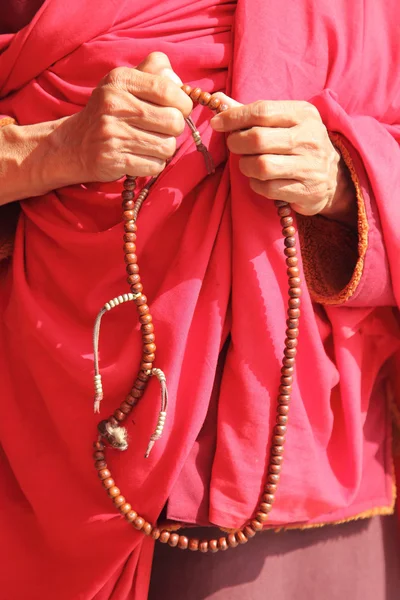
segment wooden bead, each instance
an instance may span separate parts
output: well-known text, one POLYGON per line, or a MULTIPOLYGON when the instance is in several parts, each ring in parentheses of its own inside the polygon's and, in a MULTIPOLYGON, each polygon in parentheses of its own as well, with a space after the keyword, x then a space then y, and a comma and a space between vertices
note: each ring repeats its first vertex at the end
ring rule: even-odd
POLYGON ((288 291, 290 297, 293 298, 298 298, 300 297, 302 293, 301 288, 297 287, 290 287, 288 291))
POLYGON ((291 256, 289 256, 286 260, 286 265, 289 267, 297 266, 298 262, 298 260, 297 256, 293 255, 291 256))
POLYGON ((285 435, 287 431, 287 427, 286 426, 276 425, 274 427, 274 434, 277 435, 285 435))
POLYGON ((143 361, 148 361, 146 362, 153 363, 155 360, 155 353, 150 353, 152 354, 143 354, 143 361))
POLYGON ((131 201, 134 195, 133 190, 130 190, 128 189, 123 191, 121 195, 122 199, 124 202, 129 201, 131 201))
POLYGON ((136 278, 139 277, 139 278, 141 277, 137 274, 132 274, 128 276, 126 282, 130 285, 132 285, 136 284, 136 278))
POLYGON ((110 488, 109 487, 108 492, 109 496, 113 498, 120 496, 120 489, 116 486, 114 486, 110 488))
POLYGON ((130 394, 126 397, 126 398, 125 402, 130 406, 132 407, 137 403, 137 399, 135 398, 130 394))
POLYGON ((102 461, 96 461, 94 465, 97 470, 102 470, 107 468, 107 464, 105 460, 100 460, 102 461))
POLYGON ((208 545, 209 551, 213 553, 217 552, 219 548, 218 547, 218 540, 214 539, 210 539, 212 540, 209 540, 208 545))
POLYGON ((256 515, 256 520, 263 524, 264 523, 268 520, 268 515, 264 513, 260 512, 259 511, 256 515))
POLYGON ((267 494, 263 494, 262 499, 264 503, 267 503, 271 505, 273 504, 275 500, 275 496, 273 494, 265 493, 267 494))
POLYGON ((300 275, 300 271, 298 267, 291 267, 287 268, 287 275, 290 277, 299 277, 300 275))
POLYGON ((148 382, 149 378, 149 375, 145 374, 143 371, 139 371, 137 378, 138 379, 141 381, 146 382, 148 382))
POLYGON ((169 531, 163 530, 162 530, 160 535, 159 540, 161 543, 168 543, 170 536, 171 535, 169 531))
POLYGON ((281 472, 281 465, 271 464, 269 466, 269 473, 278 474, 282 473, 281 472))
POLYGON ((124 504, 125 504, 125 497, 120 494, 115 497, 114 497, 113 501, 116 507, 119 508, 124 504))
POLYGON ((292 367, 282 367, 281 370, 281 374, 285 376, 293 376, 294 372, 294 368, 292 367))
POLYGON ((134 190, 136 187, 136 176, 135 178, 129 177, 127 177, 124 182, 123 185, 126 190, 134 190))
POLYGON ((277 485, 272 483, 267 483, 264 488, 265 492, 271 494, 275 494, 277 489, 277 485))
POLYGON ((295 246, 296 242, 296 241, 295 237, 291 236, 289 237, 287 237, 284 239, 284 243, 287 248, 291 248, 295 246))
POLYGON ((280 218, 291 216, 292 212, 290 208, 288 207, 283 207, 278 209, 278 214, 280 218))
POLYGON ((289 338, 285 338, 285 344, 286 348, 291 349, 292 349, 296 348, 298 344, 298 340, 295 338, 293 339, 289 338))
POLYGON ((282 385, 288 386, 292 385, 293 381, 293 377, 291 376, 284 376, 282 375, 280 380, 282 385))
POLYGON ((274 465, 281 465, 283 461, 283 455, 271 455, 270 459, 270 463, 274 465))
POLYGON ((136 244, 131 242, 126 242, 123 247, 124 252, 128 254, 129 253, 135 253, 136 251, 136 244))
POLYGON ((227 542, 229 547, 234 548, 238 546, 238 541, 237 541, 235 533, 229 533, 227 537, 227 542))
POLYGON ((147 304, 147 297, 143 294, 142 294, 135 300, 135 304, 138 306, 142 306, 141 305, 147 304))
POLYGON ((142 316, 149 313, 149 307, 147 304, 143 304, 143 305, 137 307, 137 311, 140 316, 142 316))
POLYGON ((136 284, 131 285, 131 292, 135 294, 140 293, 143 291, 143 286, 140 282, 134 283, 136 284))
POLYGON ((137 228, 136 224, 132 221, 128 221, 124 223, 124 226, 125 232, 132 233, 136 233, 137 229, 137 228))
POLYGON ((115 482, 112 477, 109 477, 105 479, 104 478, 102 482, 104 487, 107 489, 108 489, 114 486, 115 484, 115 482))
POLYGON ((124 211, 133 210, 135 205, 135 201, 133 198, 133 194, 131 194, 131 198, 129 199, 123 200, 122 205, 123 212, 124 211))
POLYGON ((277 399, 279 404, 283 405, 287 405, 289 404, 291 399, 289 394, 280 394, 277 399))
MULTIPOLYGON (((284 252, 285 256, 288 258, 297 258, 297 251, 296 247, 292 246, 290 247, 285 247, 284 252)), ((287 266, 289 266, 287 263, 286 261, 287 266)))
POLYGON ((148 362, 142 361, 140 364, 140 368, 146 371, 147 369, 148 371, 152 370, 153 366, 153 364, 148 362))
POLYGON ((198 103, 204 106, 207 106, 209 103, 211 99, 211 94, 210 94, 207 92, 202 92, 198 100, 198 103))
MULTIPOLYGON (((139 317, 139 320, 141 324, 146 325, 152 322, 152 317, 150 314, 146 314, 139 317)), ((293 298, 292 300, 294 300, 293 298)))
POLYGON ((280 476, 276 474, 268 474, 267 478, 267 482, 269 483, 278 484, 279 482, 280 476))
POLYGON ((133 285, 138 283, 142 280, 138 272, 133 272, 134 270, 137 271, 138 269, 137 265, 128 265, 127 268, 127 272, 129 273, 130 279, 128 279, 128 283, 129 282, 133 285))
POLYGON ((212 97, 208 105, 208 107, 212 110, 217 110, 219 107, 221 103, 221 101, 218 97, 212 96, 212 97))
POLYGON ((103 480, 108 479, 111 475, 110 471, 107 469, 103 469, 98 472, 98 475, 101 480, 103 480))
POLYGON ((278 415, 276 421, 277 423, 282 425, 286 425, 288 421, 288 417, 285 415, 278 415))
POLYGON ((147 382, 144 382, 138 379, 137 379, 134 384, 134 388, 140 390, 144 390, 147 384, 147 382))
POLYGON ((120 422, 124 420, 125 419, 125 415, 120 409, 116 409, 114 413, 115 418, 120 422))
POLYGON ((99 441, 95 441, 93 445, 94 449, 101 452, 103 451, 105 447, 103 442, 99 441))
POLYGON ((139 274, 139 267, 137 263, 129 263, 131 264, 127 264, 126 269, 128 274, 139 274))
POLYGON ((292 237, 295 235, 296 231, 295 227, 291 226, 287 226, 289 227, 284 227, 282 230, 282 235, 285 237, 292 237))
POLYGON ((148 354, 153 353, 156 351, 156 345, 153 343, 148 343, 143 346, 143 352, 148 354))
POLYGON ((286 336, 290 339, 296 339, 299 335, 299 329, 294 327, 294 328, 287 329, 285 333, 286 333, 286 336))
POLYGON ((244 529, 244 533, 248 539, 249 539, 255 536, 256 534, 254 530, 248 525, 246 525, 244 529))
POLYGON ((123 237, 123 240, 126 242, 135 242, 137 238, 136 234, 132 233, 125 233, 123 237))
POLYGON ((123 211, 123 219, 126 221, 133 221, 135 217, 135 214, 133 210, 127 210, 123 211))
POLYGON ((154 527, 151 533, 151 537, 155 540, 158 540, 160 536, 161 532, 159 528, 155 527, 154 527))
POLYGON ((136 401, 141 398, 143 394, 143 390, 139 390, 135 388, 136 389, 132 389, 131 394, 134 398, 136 401))
POLYGON ((131 264, 136 264, 138 259, 137 260, 137 255, 134 253, 127 253, 124 258, 126 263, 131 264))
POLYGON ((183 84, 181 88, 189 97, 192 91, 192 89, 189 85, 185 84, 184 85, 183 84))
POLYGON ((293 358, 295 357, 297 353, 297 349, 295 348, 285 348, 284 353, 287 358, 293 358))
POLYGON ((134 521, 137 517, 137 512, 133 510, 132 510, 127 513, 126 513, 125 517, 126 519, 129 523, 133 523, 134 521))
POLYGON ((299 308, 301 303, 300 299, 298 298, 290 298, 288 302, 289 309, 290 308, 299 308))
POLYGON ((218 549, 221 551, 225 551, 228 549, 228 545, 226 537, 220 537, 218 540, 218 549))
POLYGON ((293 217, 289 216, 285 216, 287 217, 282 217, 280 221, 282 227, 284 228, 293 225, 294 221, 293 217))
POLYGON ((188 548, 189 540, 186 536, 181 535, 180 537, 179 535, 178 548, 184 550, 188 548))
POLYGON ((299 324, 299 319, 287 319, 286 323, 289 329, 294 329, 298 328, 299 324))
POLYGON ((148 536, 152 533, 153 528, 150 522, 145 522, 142 529, 143 533, 148 536))
POLYGON ((195 102, 198 102, 199 99, 202 93, 202 92, 201 88, 197 87, 195 88, 194 88, 190 94, 190 98, 195 102))
POLYGON ((285 385, 287 386, 281 385, 279 387, 279 394, 282 395, 290 395, 292 391, 292 386, 290 385, 285 385))
POLYGON ((168 543, 171 547, 176 547, 178 544, 180 535, 176 533, 171 533, 168 543))
POLYGON ((208 541, 204 540, 202 540, 199 544, 199 551, 203 553, 207 553, 208 551, 208 541))
POLYGON ((293 288, 299 287, 301 285, 301 281, 299 277, 290 277, 288 281, 290 287, 293 288))
POLYGON ((291 367, 295 365, 295 359, 293 358, 289 358, 285 357, 282 362, 285 367, 291 367))
POLYGON ((121 412, 122 412, 126 415, 130 414, 132 407, 125 401, 121 404, 120 408, 121 412))
POLYGON ((190 537, 188 546, 189 550, 193 551, 197 551, 199 547, 199 540, 196 538, 191 538, 190 537))
POLYGON ((244 544, 248 542, 248 538, 242 530, 238 530, 236 533, 236 538, 239 543, 240 544, 244 544))
POLYGON ((93 457, 96 461, 99 460, 104 460, 105 458, 105 456, 103 452, 98 450, 93 453, 93 457))
POLYGON ((120 512, 124 514, 128 514, 130 512, 132 508, 130 504, 129 503, 125 503, 120 506, 120 512))
POLYGON ((145 334, 147 335, 143 335, 142 338, 143 342, 147 344, 148 343, 153 343, 155 340, 155 335, 153 334, 145 334))
POLYGON ((287 202, 282 200, 274 200, 274 203, 275 207, 280 208, 288 207, 289 206, 287 202))
POLYGON ((285 405, 279 405, 277 408, 277 412, 281 415, 287 416, 289 412, 289 406, 285 405))
POLYGON ((253 519, 250 523, 251 528, 256 532, 258 532, 262 531, 263 527, 262 523, 259 521, 255 519, 253 519))
POLYGON ((136 528, 134 529, 140 530, 142 529, 145 523, 145 521, 142 517, 138 516, 134 519, 133 526, 136 528))
POLYGON ((261 513, 268 514, 271 512, 272 508, 272 504, 271 504, 264 502, 262 503, 261 503, 259 507, 261 513))
POLYGON ((142 324, 141 329, 142 333, 146 334, 149 333, 153 333, 154 331, 154 325, 150 322, 151 323, 142 324))
MULTIPOLYGON (((272 444, 275 446, 282 446, 285 442, 285 437, 281 435, 274 435, 272 438, 272 444)), ((281 452, 276 452, 276 454, 281 454, 281 452)))

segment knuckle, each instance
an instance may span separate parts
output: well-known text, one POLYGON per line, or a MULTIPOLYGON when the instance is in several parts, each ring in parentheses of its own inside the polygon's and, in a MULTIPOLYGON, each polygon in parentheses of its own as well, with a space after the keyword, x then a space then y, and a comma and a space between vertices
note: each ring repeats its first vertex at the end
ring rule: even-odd
POLYGON ((271 172, 271 168, 270 161, 267 155, 261 155, 257 157, 256 158, 256 164, 257 172, 259 175, 260 179, 265 180, 270 176, 271 172))
POLYGON ((166 158, 170 158, 175 154, 176 148, 176 138, 174 137, 169 137, 164 140, 161 144, 161 154, 166 158))
POLYGON ((164 110, 166 127, 170 134, 174 136, 180 136, 184 130, 185 126, 185 122, 182 114, 179 110, 175 108, 169 107, 164 110))
POLYGON ((316 119, 320 120, 320 115, 318 109, 312 104, 308 102, 304 101, 301 104, 304 113, 310 117, 308 118, 316 119))
POLYGON ((264 147, 264 132, 263 128, 257 127, 252 130, 252 134, 254 150, 257 151, 261 151, 264 147))
POLYGON ((99 137, 103 141, 108 141, 113 139, 115 134, 114 119, 107 114, 102 114, 99 119, 98 128, 99 137))
POLYGON ((157 161, 155 160, 148 163, 147 164, 145 168, 146 171, 148 176, 154 176, 152 177, 159 175, 164 169, 166 165, 166 161, 157 161))
POLYGON ((109 72, 106 76, 104 80, 106 84, 115 86, 117 87, 122 85, 125 83, 129 69, 126 67, 116 67, 109 72))
POLYGON ((251 106, 251 111, 253 116, 257 118, 267 118, 269 113, 268 107, 268 103, 266 101, 261 100, 254 102, 251 106))

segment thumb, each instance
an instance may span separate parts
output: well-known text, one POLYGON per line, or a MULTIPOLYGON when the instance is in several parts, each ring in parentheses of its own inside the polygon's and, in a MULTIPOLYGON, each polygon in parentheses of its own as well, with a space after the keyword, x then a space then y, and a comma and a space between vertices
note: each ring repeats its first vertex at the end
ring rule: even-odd
POLYGON ((145 60, 137 67, 137 70, 150 74, 162 76, 167 77, 175 83, 180 86, 183 84, 183 83, 173 70, 171 64, 167 55, 161 52, 153 52, 147 56, 145 60))

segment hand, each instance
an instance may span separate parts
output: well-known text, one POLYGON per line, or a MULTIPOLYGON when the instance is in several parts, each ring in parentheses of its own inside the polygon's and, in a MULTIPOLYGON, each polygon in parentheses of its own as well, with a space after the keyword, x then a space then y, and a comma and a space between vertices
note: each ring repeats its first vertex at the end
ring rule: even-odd
POLYGON ((226 144, 232 153, 241 155, 239 166, 242 173, 249 178, 250 186, 257 193, 270 199, 288 202, 299 214, 311 216, 319 213, 334 218, 344 217, 350 209, 352 215, 356 207, 355 194, 351 187, 346 168, 342 161, 339 153, 332 144, 326 129, 316 108, 307 102, 297 101, 261 101, 246 105, 241 105, 224 96, 223 100, 230 108, 225 112, 213 118, 210 123, 215 130, 229 133, 226 144))
POLYGON ((172 157, 176 149, 176 139, 184 129, 184 117, 188 116, 192 109, 192 102, 180 88, 181 82, 173 72, 167 56, 161 53, 152 53, 136 68, 119 67, 111 71, 100 83, 94 91, 86 107, 78 114, 68 118, 63 124, 62 131, 64 142, 71 150, 71 169, 77 182, 106 182, 119 179, 125 174, 133 176, 156 176, 164 169, 167 159, 172 157))

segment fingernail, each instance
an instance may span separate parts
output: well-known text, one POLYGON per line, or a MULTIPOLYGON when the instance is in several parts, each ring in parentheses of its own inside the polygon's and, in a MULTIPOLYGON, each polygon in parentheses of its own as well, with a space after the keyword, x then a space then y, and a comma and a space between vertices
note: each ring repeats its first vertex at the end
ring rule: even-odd
POLYGON ((180 86, 184 85, 183 84, 183 83, 176 73, 175 73, 172 69, 166 68, 161 71, 161 75, 170 79, 175 83, 180 86))
POLYGON ((220 115, 216 115, 210 120, 210 124, 214 130, 218 131, 222 131, 223 129, 223 121, 221 116, 220 115))

